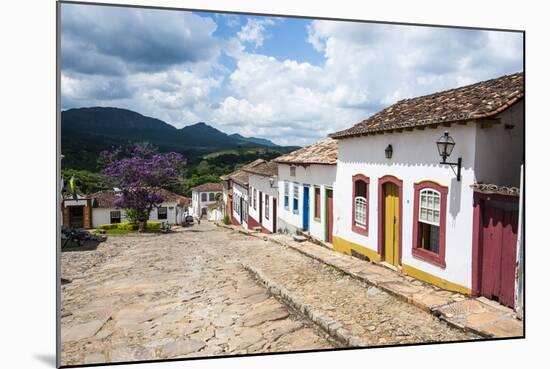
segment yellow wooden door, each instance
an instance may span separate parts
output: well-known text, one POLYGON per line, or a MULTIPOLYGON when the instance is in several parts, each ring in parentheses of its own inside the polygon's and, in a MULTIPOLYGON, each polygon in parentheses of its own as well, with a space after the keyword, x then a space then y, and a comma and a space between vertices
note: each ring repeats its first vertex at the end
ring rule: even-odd
POLYGON ((387 183, 385 186, 385 201, 384 205, 385 221, 385 233, 384 238, 385 242, 385 261, 396 266, 399 264, 399 251, 398 247, 399 243, 399 198, 398 189, 396 185, 392 183, 387 183))

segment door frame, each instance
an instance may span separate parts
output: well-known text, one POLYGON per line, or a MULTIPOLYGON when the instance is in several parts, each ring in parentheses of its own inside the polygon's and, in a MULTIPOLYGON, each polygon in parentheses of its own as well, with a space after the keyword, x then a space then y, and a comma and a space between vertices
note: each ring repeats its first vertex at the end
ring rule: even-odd
POLYGON ((490 194, 477 192, 473 192, 473 199, 474 206, 473 215, 472 264, 472 286, 471 290, 472 296, 481 296, 481 288, 482 280, 481 276, 483 263, 482 256, 483 258, 482 251, 483 221, 484 201, 487 200, 493 200, 505 202, 519 202, 519 197, 499 194, 490 194))
POLYGON ((275 233, 277 233, 277 198, 275 197, 273 197, 272 210, 271 209, 272 215, 272 224, 273 228, 272 232, 275 233))
POLYGON ((302 199, 302 230, 306 231, 310 231, 310 220, 309 222, 310 214, 310 185, 308 184, 303 184, 302 186, 303 190, 302 199), (305 226, 305 222, 303 221, 307 221, 307 229, 305 226), (307 208, 306 205, 306 198, 307 200, 307 208))
MULTIPOLYGON (((325 209, 324 213, 325 217, 324 224, 325 242, 327 242, 331 243, 329 239, 329 233, 333 234, 333 230, 329 229, 329 216, 331 216, 332 220, 332 225, 334 228, 334 191, 332 187, 326 186, 325 187, 324 191, 325 205, 325 209), (332 195, 333 206, 332 217, 329 212, 328 199, 328 193, 331 191, 332 195)), ((332 243, 334 242, 333 240, 332 243)))
POLYGON ((399 228, 398 232, 399 236, 398 249, 399 255, 398 264, 402 266, 402 245, 403 239, 402 235, 403 231, 403 181, 392 175, 386 175, 378 179, 378 253, 383 261, 384 260, 385 252, 384 246, 385 216, 385 203, 384 184, 391 183, 397 186, 398 190, 399 204, 399 228))
POLYGON ((263 193, 260 191, 258 191, 259 198, 258 205, 259 203, 259 208, 258 217, 259 223, 263 228, 263 208, 262 210, 263 204, 263 193))

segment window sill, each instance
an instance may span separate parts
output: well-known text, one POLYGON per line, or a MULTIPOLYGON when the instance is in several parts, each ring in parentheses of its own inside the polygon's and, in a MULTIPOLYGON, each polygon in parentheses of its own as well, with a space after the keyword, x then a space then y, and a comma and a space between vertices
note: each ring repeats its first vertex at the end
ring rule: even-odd
POLYGON ((317 217, 312 218, 315 219, 313 220, 319 223, 321 222, 321 219, 317 217))
POLYGON ((356 233, 360 234, 364 236, 368 236, 368 229, 358 226, 353 224, 352 227, 352 231, 356 233))
POLYGON ((444 269, 446 268, 446 264, 445 260, 442 259, 441 256, 433 252, 424 249, 418 248, 413 248, 412 251, 413 257, 414 257, 427 262, 444 269))

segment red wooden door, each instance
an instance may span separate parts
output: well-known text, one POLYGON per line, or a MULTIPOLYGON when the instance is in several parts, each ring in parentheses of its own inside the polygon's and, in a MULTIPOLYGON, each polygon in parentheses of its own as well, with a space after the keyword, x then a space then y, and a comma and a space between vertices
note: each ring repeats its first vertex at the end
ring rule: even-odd
POLYGON ((486 201, 483 207, 482 214, 482 226, 481 243, 482 260, 481 267, 481 295, 498 301, 502 304, 510 307, 514 306, 517 236, 518 218, 518 211, 514 208, 514 204, 506 204, 489 201, 486 201))
POLYGON ((327 221, 326 225, 327 241, 330 243, 334 242, 333 241, 333 191, 331 190, 327 190, 326 198, 327 202, 327 221))

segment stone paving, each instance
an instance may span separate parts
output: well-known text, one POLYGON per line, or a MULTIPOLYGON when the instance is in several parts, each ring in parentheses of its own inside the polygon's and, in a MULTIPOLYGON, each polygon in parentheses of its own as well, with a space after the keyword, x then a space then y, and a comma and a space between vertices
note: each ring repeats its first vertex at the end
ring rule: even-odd
POLYGON ((279 244, 251 237, 203 222, 190 228, 177 228, 174 233, 158 235, 111 236, 94 251, 62 252, 62 277, 72 281, 62 286, 62 317, 61 321, 62 365, 71 365, 171 358, 180 358, 332 348, 347 345, 387 345, 407 343, 478 339, 477 335, 453 327, 422 310, 377 287, 370 286, 334 268, 279 244))
POLYGON ((326 245, 323 247, 311 242, 295 242, 290 236, 282 234, 265 235, 231 226, 230 227, 222 226, 260 239, 268 239, 295 250, 313 259, 333 267, 347 275, 383 290, 403 300, 435 315, 452 325, 461 329, 470 331, 483 337, 490 338, 523 337, 523 322, 517 319, 513 310, 485 298, 473 299, 464 295, 444 290, 409 276, 403 275, 377 264, 363 261, 347 255, 335 252, 326 245))

